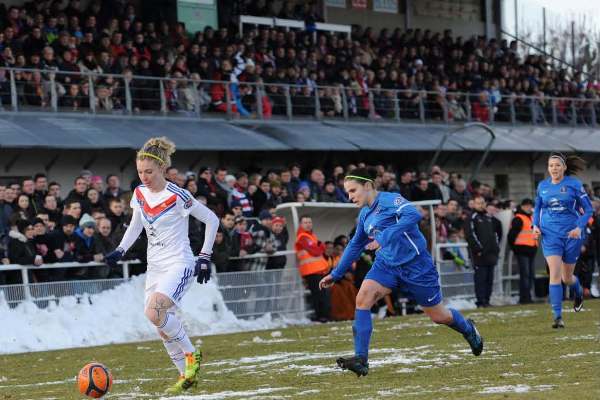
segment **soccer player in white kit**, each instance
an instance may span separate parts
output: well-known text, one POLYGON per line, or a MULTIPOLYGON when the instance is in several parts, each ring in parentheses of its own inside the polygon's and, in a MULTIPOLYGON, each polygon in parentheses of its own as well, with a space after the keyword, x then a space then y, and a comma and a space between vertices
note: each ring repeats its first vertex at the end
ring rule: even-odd
POLYGON ((206 283, 210 278, 210 259, 215 238, 219 225, 219 220, 214 213, 195 199, 190 193, 165 179, 165 171, 171 164, 171 156, 175 150, 175 145, 165 137, 149 139, 137 154, 136 161, 138 174, 142 183, 135 190, 130 203, 133 213, 132 219, 118 248, 105 257, 107 263, 114 265, 135 242, 144 228, 148 237, 146 282, 145 287, 145 316, 156 326, 168 353, 180 374, 178 381, 166 392, 179 393, 197 384, 201 357, 201 353, 195 349, 175 311, 185 293, 195 278, 201 283, 206 283), (203 247, 197 259, 192 252, 188 236, 188 218, 189 214, 207 225, 203 247))

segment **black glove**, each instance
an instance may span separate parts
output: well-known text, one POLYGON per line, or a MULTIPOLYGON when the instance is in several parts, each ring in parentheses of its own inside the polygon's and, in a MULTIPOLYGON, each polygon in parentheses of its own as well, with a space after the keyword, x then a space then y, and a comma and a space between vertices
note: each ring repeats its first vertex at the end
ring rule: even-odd
POLYGON ((197 276, 197 282, 201 284, 206 283, 210 280, 211 274, 210 261, 211 255, 203 253, 200 253, 196 260, 195 269, 195 273, 197 276))
POLYGON ((125 252, 122 248, 118 247, 113 251, 106 255, 105 255, 104 259, 105 263, 111 267, 115 267, 117 266, 117 262, 122 258, 125 252))

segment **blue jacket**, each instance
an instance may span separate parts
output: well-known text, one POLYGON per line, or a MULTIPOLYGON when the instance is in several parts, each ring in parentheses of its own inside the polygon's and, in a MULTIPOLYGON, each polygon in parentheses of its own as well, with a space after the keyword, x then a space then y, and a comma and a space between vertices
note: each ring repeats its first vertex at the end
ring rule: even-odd
POLYGON ((550 177, 539 183, 537 193, 533 218, 533 225, 538 227, 545 234, 556 235, 560 237, 567 237, 567 233, 578 226, 584 234, 586 225, 593 214, 593 209, 589 198, 581 182, 575 176, 565 176, 562 181, 557 184, 553 184, 550 177))
POLYGON ((371 206, 362 208, 359 214, 356 231, 345 250, 337 266, 331 273, 335 281, 339 281, 350 268, 352 263, 359 257, 368 243, 374 239, 381 245, 376 257, 376 262, 388 268, 396 268, 411 262, 418 256, 422 254, 427 254, 427 243, 419 228, 418 224, 422 217, 418 210, 405 198, 395 193, 380 192, 371 206))

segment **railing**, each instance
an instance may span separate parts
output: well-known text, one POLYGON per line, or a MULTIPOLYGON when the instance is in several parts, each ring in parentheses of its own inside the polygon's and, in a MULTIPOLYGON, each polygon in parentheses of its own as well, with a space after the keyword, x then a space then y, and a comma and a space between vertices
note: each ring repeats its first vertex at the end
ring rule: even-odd
POLYGON ((202 80, 196 75, 189 79, 173 77, 163 78, 145 76, 69 72, 15 68, 0 68, 0 100, 3 112, 42 112, 68 114, 176 117, 191 119, 208 118, 263 120, 319 120, 334 119, 348 121, 442 123, 449 124, 477 121, 489 124, 521 124, 596 127, 600 120, 600 97, 587 98, 563 98, 544 96, 497 95, 489 96, 479 94, 445 91, 399 90, 334 86, 317 86, 256 82, 234 82, 202 80))
MULTIPOLYGON (((222 293, 225 305, 239 318, 256 317, 269 313, 274 316, 305 316, 306 310, 304 285, 296 268, 288 267, 283 269, 265 270, 266 269, 237 272, 213 273, 213 278, 222 293)), ((12 307, 24 301, 32 301, 40 307, 45 307, 51 302, 60 303, 61 298, 74 297, 79 301, 88 295, 92 295, 115 287, 129 280, 130 266, 142 263, 137 260, 121 262, 123 278, 113 279, 75 280, 52 282, 31 283, 27 272, 44 269, 81 268, 92 268, 106 265, 99 263, 71 263, 49 264, 38 266, 14 265, 5 265, 0 268, 0 272, 20 270, 24 283, 0 286, 0 296, 12 307)), ((270 255, 259 253, 247 256, 247 261, 264 259, 280 256, 289 257, 294 251, 282 251, 270 255)))
POLYGON ((468 250, 468 244, 463 242, 455 243, 440 243, 436 245, 436 251, 435 258, 439 276, 442 293, 445 298, 475 298, 475 293, 474 288, 473 269, 468 250), (451 259, 444 259, 443 253, 449 251, 455 252, 460 251, 460 258, 465 262, 461 266, 451 259))

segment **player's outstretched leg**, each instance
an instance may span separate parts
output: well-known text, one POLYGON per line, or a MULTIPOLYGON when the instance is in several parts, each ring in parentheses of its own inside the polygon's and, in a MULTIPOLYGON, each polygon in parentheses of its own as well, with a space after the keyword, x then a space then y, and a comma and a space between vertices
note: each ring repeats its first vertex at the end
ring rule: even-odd
POLYGON ((433 322, 440 324, 444 324, 456 331, 462 334, 465 339, 469 344, 474 355, 478 356, 483 352, 484 342, 483 338, 478 331, 473 320, 469 319, 465 319, 463 315, 457 310, 451 308, 447 308, 441 303, 431 307, 423 307, 424 312, 430 317, 433 322))

